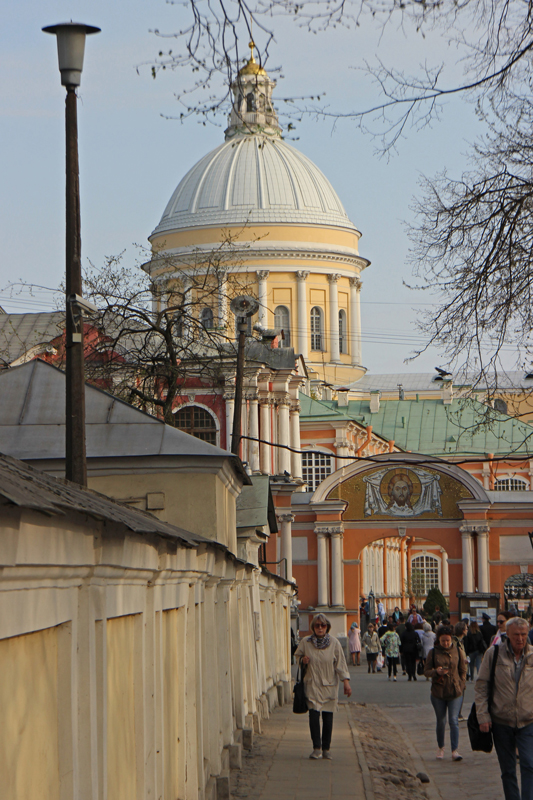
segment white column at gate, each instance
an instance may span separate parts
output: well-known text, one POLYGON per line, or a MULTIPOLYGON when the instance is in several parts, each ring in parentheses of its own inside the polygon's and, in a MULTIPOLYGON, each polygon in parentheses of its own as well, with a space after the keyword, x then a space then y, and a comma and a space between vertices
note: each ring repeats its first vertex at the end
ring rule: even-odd
POLYGON ((248 441, 248 445, 249 465, 252 473, 256 473, 260 472, 260 464, 259 445, 258 441, 252 441, 259 439, 259 409, 258 407, 259 401, 257 396, 251 396, 250 400, 249 419, 249 436, 252 437, 248 441))
POLYGON ((362 365, 361 339, 361 326, 360 303, 360 292, 362 285, 360 278, 350 278, 350 321, 351 329, 350 333, 351 347, 351 359, 352 365, 362 365))
MULTIPOLYGON (((290 409, 290 445, 293 450, 299 451, 301 447, 300 438, 299 416, 300 406, 299 402, 291 404, 290 409)), ((294 479, 302 479, 302 460, 300 452, 291 452, 291 474, 294 479)))
POLYGON ((282 513, 277 515, 277 518, 280 523, 281 531, 281 558, 285 559, 286 567, 286 572, 285 576, 287 580, 292 580, 292 569, 293 565, 292 558, 292 523, 294 520, 294 515, 291 513, 282 513))
POLYGON ((234 408, 234 397, 233 393, 225 395, 226 426, 226 449, 231 452, 231 445, 233 424, 234 408))
POLYGON ((339 324, 338 297, 338 287, 337 285, 340 274, 332 274, 328 276, 329 285, 330 313, 330 360, 333 362, 340 362, 339 324))
POLYGON ((327 552, 327 532, 316 531, 317 539, 317 561, 318 583, 318 607, 324 607, 329 605, 328 598, 328 575, 327 552))
POLYGON ((477 537, 478 571, 478 587, 479 592, 490 592, 489 554, 489 530, 488 526, 480 526, 476 527, 477 537))
MULTIPOLYGON (((283 445, 290 445, 290 422, 289 395, 280 397, 279 401, 278 412, 279 426, 277 443, 283 445)), ((282 475, 285 471, 290 474, 291 468, 291 456, 290 451, 282 447, 278 448, 278 474, 282 475)))
POLYGON ((299 352, 306 360, 308 357, 308 313, 306 291, 306 280, 309 275, 309 271, 296 271, 297 283, 297 309, 298 317, 297 321, 298 339, 298 348, 299 352))
POLYGON ((260 400, 260 428, 261 432, 260 457, 260 469, 262 474, 267 475, 271 474, 271 453, 270 446, 264 442, 271 441, 271 429, 270 420, 271 408, 269 398, 262 397, 260 400))
POLYGON ((463 583, 463 592, 474 592, 473 560, 472 545, 472 533, 469 527, 462 526, 460 529, 462 540, 462 561, 463 583))
POLYGON ((331 541, 331 574, 332 578, 331 597, 331 602, 332 606, 344 606, 343 577, 343 529, 341 525, 330 529, 331 541))
POLYGON ((442 591, 443 595, 445 596, 449 595, 449 572, 448 557, 447 552, 443 549, 441 556, 441 567, 442 577, 441 575, 442 591))
POLYGON ((258 323, 266 328, 268 327, 267 302, 267 280, 269 275, 269 271, 264 270, 262 271, 257 271, 258 285, 258 300, 259 304, 258 317, 258 323))

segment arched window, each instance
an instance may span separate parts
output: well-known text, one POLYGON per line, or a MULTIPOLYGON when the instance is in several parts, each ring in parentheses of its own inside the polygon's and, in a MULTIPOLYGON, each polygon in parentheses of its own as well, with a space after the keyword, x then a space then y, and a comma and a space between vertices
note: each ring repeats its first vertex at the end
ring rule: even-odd
POLYGON ((247 112, 255 112, 256 110, 256 104, 255 97, 253 92, 251 92, 246 95, 247 112))
POLYGON ((322 309, 316 306, 311 309, 310 319, 311 325, 311 350, 318 351, 322 351, 324 348, 323 325, 323 316, 322 309))
POLYGON ((213 322, 214 318, 212 308, 207 307, 201 310, 201 324, 206 330, 210 330, 214 327, 213 322))
POLYGON ((509 477, 496 480, 495 485, 495 490, 502 491, 525 491, 529 489, 528 483, 525 479, 513 477, 509 477))
POLYGON ((434 587, 439 587, 439 559, 431 555, 422 555, 414 557, 411 561, 411 577, 412 589, 416 587, 421 594, 427 595, 430 589, 434 587))
POLYGON ((500 398, 496 398, 498 399, 495 399, 493 404, 494 410, 495 410, 501 413, 506 414, 508 413, 508 409, 507 402, 500 398))
POLYGON ((290 317, 288 308, 284 306, 279 306, 275 308, 274 317, 274 326, 277 331, 281 331, 282 335, 279 340, 279 347, 290 347, 290 317))
POLYGON ((309 491, 314 491, 319 485, 332 471, 332 455, 322 452, 309 450, 302 452, 302 458, 303 480, 308 486, 309 491))
POLYGON ((175 427, 198 438, 211 444, 216 445, 216 424, 212 415, 204 408, 197 406, 187 406, 176 411, 174 418, 175 427))
POLYGON ((347 319, 345 310, 339 310, 339 347, 340 353, 346 354, 348 352, 347 347, 347 319))

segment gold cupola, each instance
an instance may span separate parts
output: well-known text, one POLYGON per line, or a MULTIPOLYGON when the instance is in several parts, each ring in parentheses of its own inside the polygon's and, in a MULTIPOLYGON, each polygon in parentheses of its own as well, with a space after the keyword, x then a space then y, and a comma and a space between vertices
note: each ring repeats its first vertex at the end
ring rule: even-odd
POLYGON ((251 52, 249 60, 239 71, 236 79, 231 85, 233 100, 232 107, 228 120, 228 127, 225 133, 226 141, 236 136, 258 133, 274 137, 281 137, 281 129, 277 115, 273 105, 272 92, 276 84, 268 75, 264 68, 256 61, 254 55, 255 43, 251 40, 249 44, 251 52))

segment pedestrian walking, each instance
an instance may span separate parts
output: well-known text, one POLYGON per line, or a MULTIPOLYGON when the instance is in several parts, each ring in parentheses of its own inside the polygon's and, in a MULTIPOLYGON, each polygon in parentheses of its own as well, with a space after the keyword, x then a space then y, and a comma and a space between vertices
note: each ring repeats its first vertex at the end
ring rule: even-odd
POLYGON ((395 630, 394 623, 389 622, 387 632, 379 639, 387 659, 388 675, 389 682, 391 679, 391 675, 393 675, 393 680, 397 682, 397 667, 399 660, 401 640, 395 630))
POLYGON ((533 800, 533 646, 528 641, 528 625, 526 619, 515 617, 506 621, 507 638, 498 645, 488 649, 483 660, 475 687, 476 712, 481 732, 487 732, 492 728, 493 740, 499 762, 505 800, 533 800), (488 699, 490 676, 494 657, 496 661, 490 711, 488 699), (520 762, 521 793, 518 786, 516 750, 520 762))
POLYGON ((492 638, 496 635, 498 628, 490 622, 490 617, 487 613, 483 613, 482 616, 483 621, 480 627, 481 632, 483 636, 485 643, 487 649, 490 646, 492 638))
POLYGON ((386 616, 386 612, 385 607, 382 601, 378 599, 377 606, 377 613, 379 617, 379 620, 382 625, 385 620, 386 616))
POLYGON ((410 611, 407 621, 408 622, 414 625, 419 624, 423 624, 424 620, 422 616, 418 612, 415 605, 412 605, 410 611))
MULTIPOLYGON (((468 624, 463 620, 455 624, 454 629, 454 634, 453 639, 458 648, 462 650, 466 659, 465 639, 468 629, 468 624)), ((458 721, 466 721, 462 714, 462 710, 464 702, 464 696, 465 690, 463 690, 462 700, 458 715, 458 721)), ((466 689, 466 682, 465 687, 466 689)))
POLYGON ((376 664, 378 655, 381 649, 379 638, 375 629, 374 625, 370 623, 367 630, 363 636, 362 643, 365 649, 368 667, 368 672, 376 673, 376 664))
POLYGON ((321 758, 331 759, 330 747, 332 735, 333 715, 337 708, 337 701, 339 680, 343 681, 345 695, 351 696, 350 678, 342 646, 336 637, 330 635, 331 623, 324 614, 317 614, 311 622, 312 635, 301 640, 294 656, 306 667, 304 678, 305 694, 309 710, 309 723, 313 749, 310 758, 315 759, 321 758), (322 730, 319 722, 322 713, 322 730))
POLYGON ((512 615, 508 611, 498 612, 497 618, 497 622, 498 630, 493 639, 491 643, 493 645, 498 645, 502 643, 507 637, 506 630, 506 622, 510 619, 512 615))
POLYGON ((407 622, 405 626, 405 630, 401 637, 401 651, 405 661, 405 665, 408 677, 408 681, 417 680, 416 671, 416 664, 418 652, 418 648, 420 639, 412 623, 407 622))
POLYGON ((469 673, 468 678, 473 681, 475 676, 475 671, 479 672, 483 655, 486 649, 485 641, 482 633, 479 628, 477 621, 473 620, 470 624, 465 640, 465 650, 470 663, 469 666, 469 673))
POLYGON ((463 652, 453 641, 453 628, 446 626, 442 626, 437 629, 435 645, 428 655, 425 665, 425 675, 431 679, 431 702, 436 713, 437 759, 443 759, 445 750, 445 728, 447 714, 450 730, 452 760, 457 761, 463 760, 458 751, 459 741, 459 728, 458 717, 462 704, 467 672, 467 662, 463 652))
POLYGON ((361 645, 360 630, 357 622, 353 622, 348 633, 349 645, 349 649, 352 659, 353 666, 359 666, 360 664, 361 645))
POLYGON ((436 635, 432 628, 431 624, 426 621, 423 625, 422 636, 421 634, 422 649, 422 653, 424 664, 429 652, 433 649, 436 637, 436 635))

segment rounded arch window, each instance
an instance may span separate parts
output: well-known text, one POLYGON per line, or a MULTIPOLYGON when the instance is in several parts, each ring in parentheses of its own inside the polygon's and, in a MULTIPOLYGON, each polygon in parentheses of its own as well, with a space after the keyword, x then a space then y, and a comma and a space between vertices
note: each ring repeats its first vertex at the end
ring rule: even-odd
POLYGON ((525 491, 529 489, 529 484, 525 479, 514 477, 507 477, 496 480, 495 485, 495 490, 502 491, 525 491))
POLYGON ((500 413, 506 414, 508 413, 508 409, 507 402, 504 400, 500 398, 496 398, 494 401, 493 405, 494 409, 500 413))
POLYGON ((212 308, 207 307, 201 310, 201 323, 204 329, 208 330, 214 328, 214 318, 212 308))
POLYGON ((215 420, 212 414, 201 406, 187 406, 176 411, 174 417, 174 424, 176 428, 196 437, 211 444, 216 445, 216 436, 217 432, 215 420))
POLYGON ((311 350, 318 351, 324 351, 323 318, 323 313, 320 307, 315 306, 311 310, 310 314, 311 342, 311 350))
POLYGON ((339 312, 339 347, 340 353, 345 354, 348 352, 347 345, 347 318, 346 313, 342 308, 339 312))
POLYGON ((279 341, 279 347, 290 347, 290 314, 287 307, 282 305, 276 307, 274 314, 274 326, 277 331, 281 331, 281 335, 279 341))
POLYGON ((411 563, 411 578, 412 590, 419 592, 423 595, 427 595, 430 589, 435 587, 439 589, 439 559, 432 555, 425 554, 412 558, 411 563))

